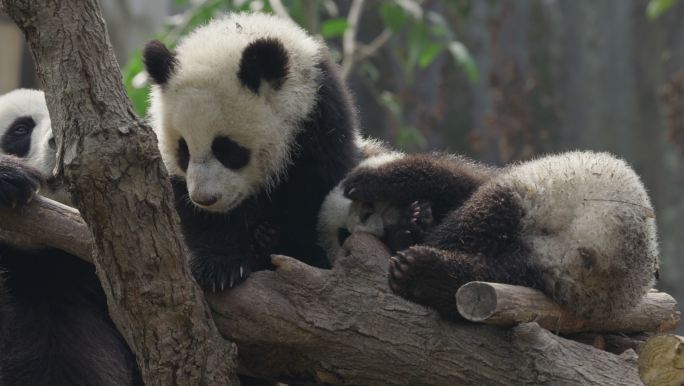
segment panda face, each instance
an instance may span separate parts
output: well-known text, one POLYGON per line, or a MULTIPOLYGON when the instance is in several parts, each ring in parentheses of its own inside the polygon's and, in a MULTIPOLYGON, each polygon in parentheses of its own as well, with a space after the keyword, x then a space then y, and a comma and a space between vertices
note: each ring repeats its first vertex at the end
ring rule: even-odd
POLYGON ((19 89, 0 96, 0 154, 12 155, 24 159, 28 164, 37 169, 47 178, 52 175, 55 164, 56 154, 56 147, 51 128, 51 124, 43 92, 35 90, 19 89))
POLYGON ((295 138, 315 105, 320 73, 318 65, 322 45, 310 37, 291 21, 264 14, 234 14, 214 21, 196 30, 181 42, 174 54, 158 42, 148 43, 144 53, 146 68, 155 85, 151 95, 151 116, 165 164, 171 174, 185 179, 190 199, 199 207, 213 212, 227 212, 252 195, 273 188, 284 175, 296 149, 295 138))

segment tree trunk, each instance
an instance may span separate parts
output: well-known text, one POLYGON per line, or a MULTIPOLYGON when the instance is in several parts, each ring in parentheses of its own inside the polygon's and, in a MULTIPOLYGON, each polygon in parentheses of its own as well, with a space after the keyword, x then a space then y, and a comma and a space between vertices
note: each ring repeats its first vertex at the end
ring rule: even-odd
POLYGON ((134 114, 122 85, 119 67, 113 55, 99 8, 95 0, 1 0, 4 9, 23 31, 30 46, 46 96, 60 155, 58 165, 73 199, 93 235, 94 243, 93 258, 99 278, 106 293, 111 316, 135 354, 147 385, 230 384, 236 381, 234 360, 236 348, 221 338, 212 320, 201 291, 192 280, 184 258, 178 219, 174 210, 170 185, 158 152, 154 135, 149 127, 134 114))

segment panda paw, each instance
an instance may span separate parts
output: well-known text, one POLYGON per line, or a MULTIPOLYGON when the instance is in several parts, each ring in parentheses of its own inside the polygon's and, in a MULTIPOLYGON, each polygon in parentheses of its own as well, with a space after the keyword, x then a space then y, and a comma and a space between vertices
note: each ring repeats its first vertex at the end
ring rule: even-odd
POLYGON ((434 221, 433 216, 431 203, 427 201, 414 201, 410 206, 409 204, 408 212, 412 226, 421 231, 424 231, 428 229, 432 226, 434 221))
POLYGON ((406 250, 398 252, 390 258, 389 269, 389 286, 394 293, 410 301, 436 309, 444 316, 453 319, 458 318, 454 297, 459 285, 457 278, 450 274, 450 268, 446 260, 442 255, 443 251, 424 246, 415 246, 406 250))
POLYGON ((361 168, 352 171, 345 179, 342 183, 343 192, 345 197, 358 202, 367 202, 384 201, 387 187, 383 180, 383 175, 377 169, 365 168, 361 168))
POLYGON ((251 272, 251 266, 248 261, 236 261, 224 262, 225 258, 218 257, 213 259, 204 256, 201 258, 193 257, 190 262, 190 268, 195 279, 202 289, 212 292, 219 292, 236 286, 245 280, 251 272))
POLYGON ((386 227, 384 242, 391 251, 403 250, 422 242, 426 234, 432 227, 434 222, 431 203, 427 201, 413 201, 404 211, 402 216, 396 225, 386 227))
POLYGON ((277 225, 267 221, 264 221, 255 227, 252 235, 253 239, 252 241, 254 249, 258 255, 265 255, 269 256, 274 250, 280 239, 280 227, 277 225))
POLYGON ((0 206, 5 207, 14 207, 27 204, 36 194, 43 180, 41 173, 37 170, 29 166, 16 157, 8 156, 3 156, 0 160, 0 206))

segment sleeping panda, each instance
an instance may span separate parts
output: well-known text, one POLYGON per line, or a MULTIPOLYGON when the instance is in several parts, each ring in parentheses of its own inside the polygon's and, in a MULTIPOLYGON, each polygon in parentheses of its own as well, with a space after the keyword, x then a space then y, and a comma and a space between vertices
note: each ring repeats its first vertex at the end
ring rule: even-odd
MULTIPOLYGON (((92 265, 62 251, 37 246, 0 244, 0 385, 143 385, 133 355, 109 318, 105 296, 92 265)), ((0 206, 21 206, 31 200, 39 189, 42 195, 67 203, 67 195, 52 174, 55 163, 55 142, 43 93, 39 91, 21 89, 0 96, 0 206)))
MULTIPOLYGON (((385 146, 366 140, 359 144, 364 151, 364 158, 353 171, 360 171, 379 168, 387 164, 393 164, 407 157, 411 159, 413 169, 406 174, 406 178, 415 178, 416 184, 421 185, 423 190, 438 193, 432 202, 422 200, 414 191, 404 190, 389 193, 383 190, 395 190, 404 181, 394 181, 391 185, 374 187, 374 194, 378 196, 403 194, 402 200, 385 201, 381 200, 351 200, 345 192, 342 182, 327 195, 319 215, 319 243, 325 248, 332 265, 342 249, 342 245, 348 236, 356 232, 366 232, 378 237, 394 252, 407 248, 419 242, 425 231, 434 223, 433 212, 438 215, 445 212, 445 208, 454 206, 454 200, 461 201, 470 196, 477 187, 496 173, 496 169, 471 161, 463 157, 438 153, 408 156, 398 151, 390 150, 385 146), (442 170, 449 175, 461 176, 450 184, 444 184, 444 178, 438 178, 437 172, 442 170), (418 175, 425 167, 435 173, 428 178, 418 175)), ((365 190, 358 192, 362 195, 365 190)))
POLYGON ((654 284, 659 261, 654 211, 645 189, 637 174, 623 161, 607 153, 585 152, 570 152, 549 156, 499 169, 487 167, 460 157, 445 155, 397 155, 382 162, 361 163, 338 187, 343 195, 354 202, 350 207, 347 225, 350 231, 365 227, 383 239, 394 253, 389 266, 389 285, 394 292, 412 301, 435 308, 445 317, 458 318, 453 296, 460 286, 474 280, 508 283, 540 289, 560 304, 584 318, 601 319, 609 318, 636 305, 654 284), (399 216, 387 216, 387 208, 392 208, 399 216))
POLYGON ((324 197, 362 157, 351 98, 324 44, 310 36, 292 21, 257 13, 228 14, 198 28, 184 38, 173 53, 157 40, 147 43, 143 55, 146 70, 154 84, 151 94, 151 120, 158 138, 161 155, 171 176, 185 241, 191 253, 191 268, 197 281, 205 290, 217 291, 234 286, 246 278, 251 271, 269 268, 271 253, 287 254, 317 267, 329 267, 324 251, 317 243, 317 216, 324 197))

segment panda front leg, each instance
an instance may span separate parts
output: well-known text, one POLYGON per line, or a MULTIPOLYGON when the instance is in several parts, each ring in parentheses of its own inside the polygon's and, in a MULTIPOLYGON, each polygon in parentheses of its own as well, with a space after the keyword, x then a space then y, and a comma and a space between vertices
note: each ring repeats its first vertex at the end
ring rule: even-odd
POLYGON ((384 224, 384 235, 382 240, 389 249, 391 253, 406 249, 414 245, 422 243, 426 236, 433 228, 434 222, 431 203, 427 201, 415 201, 404 208, 400 208, 398 217, 394 223, 384 224))
POLYGON ((41 173, 20 159, 13 156, 3 155, 0 158, 0 206, 7 207, 14 207, 18 205, 24 205, 30 201, 36 194, 43 181, 43 177, 41 173))
POLYGON ((541 275, 528 260, 529 252, 520 241, 521 221, 524 213, 515 195, 510 191, 494 184, 489 184, 481 188, 460 208, 449 213, 444 220, 426 236, 424 245, 415 246, 398 253, 391 259, 389 273, 390 289, 409 300, 437 309, 444 316, 451 319, 458 319, 454 296, 459 287, 471 281, 490 281, 528 286, 539 289, 543 288, 541 275))
POLYGON ((250 233, 252 237, 252 248, 254 251, 255 256, 251 264, 253 271, 265 270, 274 268, 271 262, 270 256, 274 253, 281 238, 281 229, 279 225, 274 222, 266 220, 256 225, 250 233))
POLYGON ((415 201, 429 201, 435 214, 438 219, 449 210, 458 206, 472 194, 478 186, 488 178, 492 170, 463 160, 430 154, 392 156, 379 156, 365 161, 349 173, 342 183, 344 195, 349 199, 360 202, 385 202, 397 205, 407 205, 415 201))
POLYGON ((541 274, 523 262, 524 256, 514 252, 509 256, 495 257, 440 249, 423 245, 418 245, 399 252, 390 258, 389 269, 389 286, 392 291, 410 301, 435 309, 444 317, 451 320, 457 320, 461 318, 456 308, 455 295, 458 289, 463 285, 472 281, 484 281, 508 283, 542 289, 541 274))
POLYGON ((205 248, 194 248, 190 247, 191 255, 189 264, 193 275, 198 284, 205 290, 213 292, 219 292, 225 289, 234 287, 246 279, 252 271, 252 265, 248 256, 239 252, 234 250, 222 250, 218 251, 205 248))
POLYGON ((406 250, 401 251, 390 258, 389 269, 389 285, 391 290, 398 295, 413 302, 436 309, 443 317, 454 320, 460 318, 456 308, 454 295, 459 287, 474 278, 479 276, 476 271, 479 263, 475 257, 465 254, 443 250, 426 246, 414 246, 406 250))

